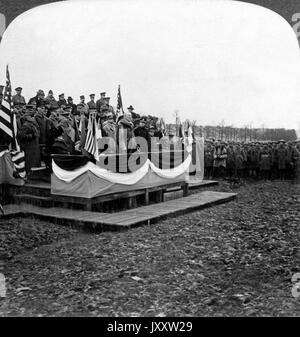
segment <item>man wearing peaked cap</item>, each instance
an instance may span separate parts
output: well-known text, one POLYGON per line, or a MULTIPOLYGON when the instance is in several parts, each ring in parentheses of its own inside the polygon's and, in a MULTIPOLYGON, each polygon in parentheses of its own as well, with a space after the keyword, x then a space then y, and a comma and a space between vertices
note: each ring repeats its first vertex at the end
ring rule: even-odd
POLYGON ((101 107, 100 109, 100 113, 101 119, 103 115, 104 116, 107 111, 111 112, 115 117, 115 113, 113 107, 109 104, 110 102, 110 97, 105 97, 104 99, 104 103, 101 107))
POLYGON ((90 110, 92 109, 96 109, 95 96, 95 94, 90 94, 89 97, 90 95, 90 100, 87 104, 90 110))
POLYGON ((87 116, 88 114, 89 107, 88 106, 85 102, 85 97, 86 96, 82 95, 80 97, 80 102, 81 103, 77 104, 77 110, 78 114, 83 114, 87 116))
POLYGON ((22 88, 20 87, 18 87, 15 89, 16 93, 12 98, 12 101, 13 107, 18 109, 23 107, 26 103, 25 98, 21 95, 22 91, 22 88))
POLYGON ((57 103, 56 99, 54 98, 53 91, 51 90, 49 90, 48 95, 45 99, 45 105, 48 111, 47 116, 51 115, 50 114, 50 111, 54 109, 56 107, 57 103))
POLYGON ((101 106, 105 104, 105 98, 106 92, 101 92, 100 95, 100 100, 99 98, 96 102, 96 108, 98 113, 102 112, 101 111, 101 106))
POLYGON ((37 92, 36 96, 32 97, 29 101, 28 104, 31 105, 35 105, 37 107, 44 105, 45 105, 45 95, 43 90, 39 89, 37 92))
POLYGON ((64 93, 63 93, 59 95, 58 105, 63 108, 67 106, 67 102, 64 96, 64 93))
POLYGON ((77 111, 77 106, 73 103, 73 99, 70 95, 67 100, 67 107, 71 107, 71 113, 74 115, 78 114, 77 111))

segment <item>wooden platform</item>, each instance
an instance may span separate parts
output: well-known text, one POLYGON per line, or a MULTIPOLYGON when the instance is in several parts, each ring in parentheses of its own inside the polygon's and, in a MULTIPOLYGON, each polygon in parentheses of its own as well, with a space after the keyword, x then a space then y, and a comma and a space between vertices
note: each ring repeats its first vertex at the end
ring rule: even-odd
POLYGON ((210 180, 206 180, 196 179, 190 178, 188 182, 189 188, 189 189, 193 189, 207 187, 214 186, 218 185, 218 181, 210 180))
POLYGON ((206 191, 185 197, 156 204, 140 207, 133 209, 115 213, 110 213, 96 212, 77 210, 54 207, 48 208, 44 208, 32 205, 20 205, 12 204, 4 206, 5 215, 0 218, 10 218, 20 216, 32 216, 36 218, 53 222, 60 224, 74 226, 89 230, 94 229, 98 231, 117 231, 148 224, 156 223, 160 220, 193 211, 198 210, 218 204, 224 203, 232 200, 236 197, 236 193, 230 193, 206 191))

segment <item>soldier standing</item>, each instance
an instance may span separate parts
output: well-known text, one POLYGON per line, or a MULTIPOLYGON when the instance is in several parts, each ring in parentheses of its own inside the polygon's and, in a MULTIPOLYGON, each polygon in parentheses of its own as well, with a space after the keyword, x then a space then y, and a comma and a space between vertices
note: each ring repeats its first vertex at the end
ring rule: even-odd
POLYGON ((12 98, 12 101, 13 107, 19 110, 19 109, 24 107, 26 104, 25 98, 21 95, 22 91, 22 88, 20 87, 18 87, 15 89, 16 93, 12 98))
POLYGON ((90 100, 87 104, 89 108, 89 110, 96 110, 96 104, 94 98, 95 100, 95 94, 90 94, 89 97, 90 95, 90 100))
POLYGON ((100 114, 102 105, 106 104, 105 103, 105 98, 106 92, 101 92, 100 95, 100 100, 99 98, 96 102, 96 107, 98 114, 100 114))

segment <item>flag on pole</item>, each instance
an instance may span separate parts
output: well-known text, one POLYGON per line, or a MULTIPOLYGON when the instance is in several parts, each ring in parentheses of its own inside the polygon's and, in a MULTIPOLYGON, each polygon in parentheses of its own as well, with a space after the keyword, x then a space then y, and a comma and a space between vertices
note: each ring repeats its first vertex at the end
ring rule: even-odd
POLYGON ((1 91, 0 94, 2 94, 3 95, 3 99, 0 108, 0 129, 1 129, 13 140, 14 136, 12 119, 11 108, 11 89, 10 78, 8 69, 7 65, 6 72, 6 84, 5 88, 3 87, 1 87, 1 91), (4 88, 4 95, 3 93, 3 88, 4 88))
MULTIPOLYGON (((0 127, 11 139, 11 143, 13 150, 11 153, 12 160, 17 172, 21 178, 25 178, 26 174, 25 167, 25 156, 24 152, 20 151, 20 147, 18 143, 16 138, 17 132, 17 125, 16 116, 11 110, 11 103, 12 99, 11 95, 12 91, 11 86, 9 70, 7 65, 6 70, 6 85, 4 91, 3 98, 2 102, 0 106, 0 127)), ((0 94, 2 94, 4 87, 0 86, 0 94)))
POLYGON ((94 114, 90 114, 88 124, 87 130, 87 134, 84 148, 87 152, 94 156, 94 157, 98 162, 99 158, 98 148, 97 135, 97 126, 96 117, 94 114))
POLYGON ((120 88, 120 84, 118 87, 117 103, 117 114, 119 115, 123 115, 124 113, 122 100, 120 88))

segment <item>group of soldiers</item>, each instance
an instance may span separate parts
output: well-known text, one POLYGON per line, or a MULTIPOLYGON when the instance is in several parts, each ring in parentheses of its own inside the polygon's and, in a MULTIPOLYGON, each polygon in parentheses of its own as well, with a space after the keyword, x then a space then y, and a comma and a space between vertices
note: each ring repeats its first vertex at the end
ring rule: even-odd
MULTIPOLYGON (((85 151, 85 143, 90 116, 94 116, 97 124, 97 132, 101 132, 101 137, 109 137, 115 140, 117 144, 119 153, 127 151, 129 140, 137 136, 143 137, 150 143, 151 136, 162 137, 162 134, 158 118, 151 116, 141 116, 135 112, 132 105, 128 106, 127 111, 118 114, 110 104, 110 98, 106 96, 106 92, 101 92, 99 99, 95 100, 95 94, 91 94, 89 102, 85 102, 85 96, 81 94, 79 104, 74 103, 72 97, 65 98, 63 93, 59 95, 57 101, 52 90, 49 90, 47 97, 43 90, 38 90, 35 96, 31 98, 27 103, 22 93, 22 87, 15 88, 16 93, 12 98, 12 107, 13 111, 16 115, 17 127, 17 133, 16 137, 21 148, 25 153, 25 167, 28 174, 33 167, 40 167, 43 160, 47 167, 51 168, 51 154, 82 154, 91 157, 89 153, 85 151)), ((5 142, 5 137, 2 137, 2 146, 5 142)), ((11 141, 7 138, 7 144, 11 141)))
POLYGON ((211 139, 205 141, 204 161, 205 165, 205 175, 209 178, 215 177, 216 178, 260 179, 271 180, 275 179, 288 180, 300 180, 300 140, 290 141, 286 142, 286 140, 257 142, 258 141, 248 142, 227 142, 211 139))
MULTIPOLYGON (((51 170, 51 154, 81 154, 92 157, 85 149, 85 144, 89 120, 92 115, 97 124, 97 131, 101 133, 101 137, 107 137, 114 140, 113 145, 116 144, 117 148, 112 148, 112 152, 130 152, 128 144, 137 137, 143 137, 148 142, 148 151, 150 152, 151 138, 156 137, 160 139, 165 136, 166 130, 163 120, 153 116, 141 116, 135 112, 132 104, 128 107, 126 112, 118 113, 110 104, 110 99, 105 92, 101 92, 99 98, 95 101, 95 94, 90 94, 90 99, 86 104, 85 96, 81 95, 79 104, 74 104, 72 97, 65 98, 64 93, 60 94, 57 101, 51 89, 46 97, 43 90, 38 90, 35 96, 26 101, 22 94, 22 88, 18 87, 15 94, 12 98, 12 109, 16 115, 17 127, 17 133, 16 137, 20 145, 21 150, 25 152, 25 166, 27 173, 34 167, 40 167, 42 160, 51 170)), ((227 142, 211 139, 206 139, 204 149, 205 178, 233 178, 244 179, 248 178, 261 179, 300 179, 300 141, 256 142, 227 142)), ((7 145, 11 139, 5 139, 5 135, 1 135, 0 146, 7 145)), ((177 134, 170 129, 167 133, 170 139, 177 134)))

